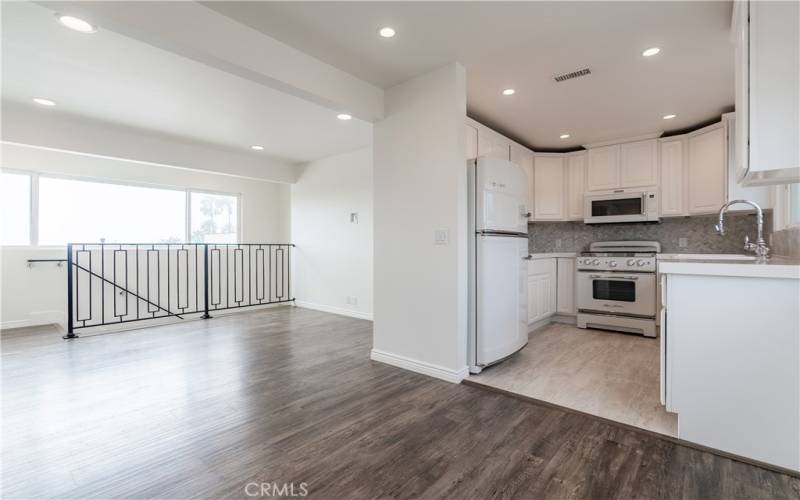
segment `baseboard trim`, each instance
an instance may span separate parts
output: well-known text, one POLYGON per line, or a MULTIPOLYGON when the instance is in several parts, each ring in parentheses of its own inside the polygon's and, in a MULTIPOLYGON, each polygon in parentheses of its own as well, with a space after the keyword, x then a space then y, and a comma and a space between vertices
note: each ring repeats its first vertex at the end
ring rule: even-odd
POLYGON ((21 328, 30 326, 34 326, 31 320, 13 320, 11 321, 7 321, 0 323, 0 330, 3 330, 21 328))
POLYGON ((367 313, 359 311, 355 311, 338 307, 296 300, 295 304, 299 307, 335 314, 362 319, 373 321, 373 316, 371 313, 367 313))
POLYGON ((452 383, 459 383, 467 377, 468 373, 468 368, 466 365, 458 370, 453 370, 434 364, 379 350, 371 349, 370 358, 374 361, 380 362, 411 371, 429 376, 452 383))

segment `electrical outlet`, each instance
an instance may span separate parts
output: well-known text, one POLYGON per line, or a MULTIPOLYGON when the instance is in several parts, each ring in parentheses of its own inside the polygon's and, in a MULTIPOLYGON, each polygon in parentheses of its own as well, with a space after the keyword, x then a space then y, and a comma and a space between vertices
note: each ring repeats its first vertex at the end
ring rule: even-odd
POLYGON ((560 239, 556 239, 555 242, 555 248, 557 249, 561 249, 562 247, 562 240, 560 239))
POLYGON ((686 238, 679 238, 679 247, 682 248, 687 248, 688 246, 688 239, 686 238))
POLYGON ((449 242, 449 231, 446 229, 436 229, 434 235, 434 245, 447 245, 449 242))

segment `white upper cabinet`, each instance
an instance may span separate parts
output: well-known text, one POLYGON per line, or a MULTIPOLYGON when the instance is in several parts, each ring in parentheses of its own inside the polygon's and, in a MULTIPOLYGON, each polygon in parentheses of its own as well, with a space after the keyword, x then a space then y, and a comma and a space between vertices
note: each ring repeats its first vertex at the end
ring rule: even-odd
POLYGON ((511 142, 507 139, 499 134, 487 128, 479 130, 478 137, 478 152, 479 156, 483 156, 502 159, 506 160, 510 160, 510 150, 511 142))
POLYGON ((517 164, 525 171, 527 178, 528 206, 527 207, 531 214, 531 221, 534 204, 534 153, 531 151, 521 146, 512 143, 511 148, 511 162, 517 164))
POLYGON ((534 220, 564 220, 566 212, 565 193, 565 185, 566 179, 563 154, 536 154, 534 162, 534 220))
POLYGON ((736 161, 738 177, 745 185, 764 185, 800 182, 800 64, 800 2, 794 1, 780 2, 734 1, 733 32, 736 45, 735 56, 735 108, 738 115, 736 129, 736 161))
POLYGON ((466 136, 466 159, 475 159, 478 155, 478 129, 468 124, 465 124, 466 136))
MULTIPOLYGON (((773 208, 772 191, 771 186, 758 186, 746 187, 737 181, 736 170, 736 155, 738 154, 735 143, 736 113, 728 113, 723 116, 723 123, 725 131, 727 159, 726 164, 728 171, 728 184, 727 188, 728 192, 727 200, 747 200, 755 202, 763 209, 773 208)), ((731 210, 736 211, 742 211, 753 210, 750 206, 742 204, 732 205, 731 210)))
POLYGON ((658 184, 658 142, 654 139, 620 144, 620 187, 624 188, 654 186, 658 184))
POLYGON ((574 220, 582 220, 584 216, 583 212, 586 168, 586 152, 581 152, 567 155, 568 174, 567 203, 567 218, 574 220))
POLYGON ((716 124, 688 134, 688 182, 689 186, 688 211, 691 214, 716 213, 726 201, 727 168, 725 163, 726 149, 724 130, 722 124, 716 124))
POLYGON ((661 190, 661 215, 664 217, 685 215, 687 211, 685 191, 686 187, 686 177, 685 173, 687 142, 684 137, 663 139, 660 144, 661 190))
POLYGON ((588 150, 588 161, 586 179, 586 187, 587 191, 608 190, 618 188, 620 184, 619 169, 620 145, 612 145, 594 148, 588 150))

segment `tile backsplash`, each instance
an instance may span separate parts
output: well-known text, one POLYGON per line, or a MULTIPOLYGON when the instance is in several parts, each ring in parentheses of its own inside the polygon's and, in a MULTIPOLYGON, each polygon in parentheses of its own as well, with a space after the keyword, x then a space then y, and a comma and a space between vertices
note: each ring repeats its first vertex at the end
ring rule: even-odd
MULTIPOLYGON (((663 253, 745 253, 743 249, 745 235, 755 240, 757 233, 754 213, 729 213, 725 215, 726 227, 726 236, 719 236, 713 228, 717 222, 717 215, 709 215, 661 219, 661 223, 634 223, 587 225, 580 221, 568 222, 539 222, 528 224, 529 243, 529 252, 534 253, 557 252, 577 252, 588 251, 589 243, 601 241, 636 240, 660 241, 663 253), (681 246, 681 241, 685 237, 685 246, 681 246)), ((768 210, 764 214, 764 236, 769 244, 772 227, 772 212, 768 210)))

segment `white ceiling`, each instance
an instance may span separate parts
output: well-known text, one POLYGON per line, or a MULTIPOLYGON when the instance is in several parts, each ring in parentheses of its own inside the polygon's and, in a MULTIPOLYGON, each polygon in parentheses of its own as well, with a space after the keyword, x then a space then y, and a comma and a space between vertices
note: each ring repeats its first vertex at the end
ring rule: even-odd
POLYGON ((371 143, 371 124, 355 119, 345 122, 338 120, 334 111, 115 33, 101 27, 95 35, 83 35, 64 28, 58 24, 51 10, 31 3, 2 2, 2 99, 30 104, 33 97, 45 97, 58 103, 57 110, 113 123, 117 123, 195 140, 256 155, 268 155, 294 162, 308 161, 359 148, 371 143), (249 151, 252 144, 264 145, 263 152, 249 151))
POLYGON ((681 129, 712 119, 731 108, 733 100, 733 49, 728 39, 732 3, 728 2, 657 2, 205 2, 214 10, 377 85, 385 88, 457 59, 467 67, 469 114, 536 149, 567 148, 589 143, 659 131, 681 129), (557 85, 551 76, 589 66, 593 72, 590 76, 557 85), (395 39, 380 39, 376 29, 388 25, 398 30, 395 39), (641 57, 642 49, 658 45, 662 53, 652 58, 641 57), (502 97, 501 90, 511 86, 518 91, 513 97, 502 97), (666 113, 679 115, 668 123, 661 118, 666 113), (558 139, 562 132, 572 134, 569 140, 558 139))

